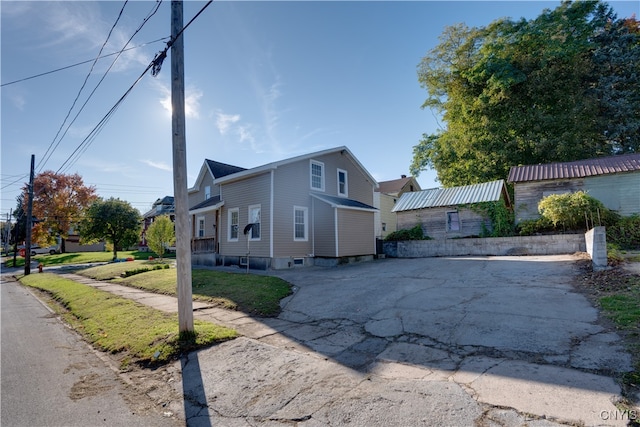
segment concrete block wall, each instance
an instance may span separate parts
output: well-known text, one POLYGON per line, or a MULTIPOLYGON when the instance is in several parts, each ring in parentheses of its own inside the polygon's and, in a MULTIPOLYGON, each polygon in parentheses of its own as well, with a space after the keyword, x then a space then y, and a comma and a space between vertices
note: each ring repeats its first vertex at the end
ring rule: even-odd
POLYGON ((516 255, 543 255, 566 254, 586 251, 585 238, 584 234, 566 234, 562 235, 523 236, 488 238, 474 238, 416 241, 384 242, 383 248, 385 255, 391 257, 408 258, 455 256, 476 256, 491 255, 495 256, 516 255))

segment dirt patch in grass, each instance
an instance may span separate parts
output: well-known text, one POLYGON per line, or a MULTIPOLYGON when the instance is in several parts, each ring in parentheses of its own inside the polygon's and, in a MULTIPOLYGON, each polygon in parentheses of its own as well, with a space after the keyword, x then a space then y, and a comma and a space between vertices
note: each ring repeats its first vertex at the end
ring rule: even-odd
POLYGON ((622 338, 633 359, 634 371, 624 374, 620 379, 626 396, 633 396, 640 397, 640 275, 634 273, 623 264, 616 265, 605 271, 593 271, 590 260, 580 260, 578 264, 580 272, 574 283, 576 289, 582 293, 597 307, 601 310, 601 322, 617 332, 622 338))

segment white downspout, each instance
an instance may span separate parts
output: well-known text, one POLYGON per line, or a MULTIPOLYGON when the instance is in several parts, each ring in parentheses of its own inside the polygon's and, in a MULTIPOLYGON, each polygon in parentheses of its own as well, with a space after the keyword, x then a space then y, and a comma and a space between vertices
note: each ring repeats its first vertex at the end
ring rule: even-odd
POLYGON ((274 171, 272 168, 270 176, 270 207, 269 209, 270 215, 269 227, 270 231, 269 235, 270 243, 270 258, 273 259, 274 255, 274 238, 273 240, 274 232, 273 228, 274 218, 274 214, 273 216, 274 210, 274 171))
POLYGON ((339 235, 338 228, 338 208, 334 206, 334 224, 335 244, 335 256, 338 257, 339 255, 339 244, 338 239, 339 235))

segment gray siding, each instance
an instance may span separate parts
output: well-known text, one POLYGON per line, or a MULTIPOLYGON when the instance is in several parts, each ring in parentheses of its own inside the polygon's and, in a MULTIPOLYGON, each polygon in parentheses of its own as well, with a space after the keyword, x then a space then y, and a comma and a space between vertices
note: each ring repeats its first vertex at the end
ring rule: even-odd
POLYGON ((541 199, 549 194, 558 193, 574 192, 582 190, 600 201, 608 208, 616 211, 623 216, 627 216, 640 213, 640 172, 629 172, 631 173, 610 174, 583 178, 516 183, 514 193, 515 203, 516 223, 523 220, 539 218, 538 204, 541 199))
POLYGON ((345 209, 338 209, 338 230, 339 234, 338 257, 375 254, 375 242, 373 234, 371 232, 374 226, 374 215, 370 212, 345 209))
POLYGON ((632 172, 632 173, 604 175, 584 178, 584 190, 593 197, 599 200, 608 208, 616 211, 623 216, 629 216, 635 214, 640 214, 640 172, 632 172))
MULTIPOLYGON (((209 173, 207 172, 199 186, 199 190, 192 192, 188 194, 188 204, 190 208, 204 201, 205 201, 205 190, 206 186, 211 186, 211 197, 219 195, 219 187, 213 184, 213 179, 209 173)), ((206 169, 206 164, 202 166, 206 169)))
POLYGON ((315 251, 313 255, 321 257, 336 257, 335 243, 334 220, 334 208, 321 201, 314 199, 312 203, 314 207, 312 215, 313 233, 315 251))
POLYGON ((540 216, 538 212, 538 204, 541 199, 549 194, 573 192, 578 191, 583 189, 584 179, 564 180, 536 181, 530 182, 516 183, 514 188, 515 210, 515 218, 516 224, 524 220, 536 219, 540 216))
POLYGON ((193 215, 192 216, 192 237, 195 238, 203 237, 204 238, 216 237, 216 229, 213 227, 216 223, 216 215, 215 211, 209 211, 193 215), (204 217, 205 221, 204 236, 199 236, 198 233, 199 229, 198 218, 204 217))
POLYGON ((220 254, 232 256, 245 256, 247 251, 247 236, 243 235, 243 230, 249 221, 248 206, 261 204, 261 237, 259 241, 249 241, 251 256, 270 257, 270 242, 269 238, 270 228, 270 172, 249 179, 230 183, 222 185, 222 197, 225 205, 221 208, 220 254), (237 242, 228 242, 228 211, 233 208, 239 208, 239 238, 237 242))
POLYGON ((442 239, 472 236, 477 236, 481 234, 483 229, 482 224, 488 229, 490 229, 490 221, 473 211, 462 207, 439 207, 425 209, 397 212, 398 224, 398 229, 408 229, 420 224, 425 234, 434 239, 442 239), (458 210, 460 223, 460 231, 447 231, 447 212, 458 210))

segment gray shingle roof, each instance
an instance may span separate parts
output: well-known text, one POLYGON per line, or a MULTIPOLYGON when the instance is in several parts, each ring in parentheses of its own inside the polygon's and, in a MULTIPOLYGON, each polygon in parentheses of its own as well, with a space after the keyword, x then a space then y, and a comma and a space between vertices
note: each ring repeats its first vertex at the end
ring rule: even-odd
POLYGON ((215 178, 220 178, 228 175, 246 170, 245 168, 240 167, 227 164, 207 159, 206 160, 208 166, 212 173, 215 178))
POLYGON ((510 168, 508 182, 520 182, 550 180, 559 179, 581 178, 593 176, 635 171, 640 171, 640 153, 620 155, 569 162, 519 166, 510 168))
POLYGON ((332 205, 339 207, 368 210, 377 210, 377 208, 358 201, 341 197, 333 196, 322 194, 312 193, 312 196, 324 201, 332 205))
POLYGON ((190 210, 194 210, 203 208, 208 207, 215 206, 215 205, 220 203, 221 201, 219 194, 218 196, 214 196, 204 201, 197 204, 189 209, 190 210))

